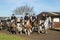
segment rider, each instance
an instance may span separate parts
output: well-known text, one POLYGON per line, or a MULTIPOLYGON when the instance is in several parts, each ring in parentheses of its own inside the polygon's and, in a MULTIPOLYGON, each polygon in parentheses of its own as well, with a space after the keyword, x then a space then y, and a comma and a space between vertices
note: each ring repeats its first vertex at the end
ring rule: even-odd
POLYGON ((46 19, 46 15, 44 13, 42 16, 43 24, 46 19))
POLYGON ((30 18, 29 18, 31 23, 32 23, 32 19, 33 21, 32 16, 31 14, 30 18))
POLYGON ((16 17, 13 13, 11 17, 11 22, 13 22, 16 18, 16 17))
POLYGON ((20 22, 22 22, 23 18, 22 16, 20 19, 20 22))
POLYGON ((30 20, 32 27, 34 26, 33 23, 34 23, 32 15, 30 16, 30 20))
POLYGON ((32 21, 34 22, 36 18, 34 13, 32 16, 32 21))
POLYGON ((27 12, 24 18, 25 22, 26 25, 27 20, 28 22, 29 16, 27 12))
POLYGON ((16 16, 13 14, 12 13, 11 20, 16 19, 16 16))

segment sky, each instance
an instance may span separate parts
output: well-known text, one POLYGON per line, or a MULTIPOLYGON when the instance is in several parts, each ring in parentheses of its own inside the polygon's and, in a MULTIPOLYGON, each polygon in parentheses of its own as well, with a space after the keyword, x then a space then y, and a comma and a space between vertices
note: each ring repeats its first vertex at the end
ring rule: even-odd
POLYGON ((11 16, 12 15, 14 10, 18 7, 22 6, 27 5, 31 7, 34 7, 34 11, 36 15, 37 15, 42 12, 60 12, 60 0, 0 0, 0 16, 11 16))

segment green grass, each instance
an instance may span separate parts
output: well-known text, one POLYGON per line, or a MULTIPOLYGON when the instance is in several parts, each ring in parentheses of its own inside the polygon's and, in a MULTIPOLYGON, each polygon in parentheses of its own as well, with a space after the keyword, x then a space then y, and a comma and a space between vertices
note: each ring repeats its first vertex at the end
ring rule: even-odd
POLYGON ((1 33, 0 34, 0 40, 30 40, 28 38, 19 36, 9 34, 1 33))

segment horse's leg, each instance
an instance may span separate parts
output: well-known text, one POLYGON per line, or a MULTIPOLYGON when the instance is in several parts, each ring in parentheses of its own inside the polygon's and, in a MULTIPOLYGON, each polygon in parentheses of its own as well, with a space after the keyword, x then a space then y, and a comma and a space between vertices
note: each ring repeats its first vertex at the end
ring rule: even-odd
POLYGON ((41 26, 39 26, 38 28, 38 32, 39 34, 41 30, 41 26))
POLYGON ((10 35, 11 31, 11 27, 8 27, 7 25, 7 30, 9 33, 10 35))
POLYGON ((48 27, 47 29, 47 25, 44 29, 45 32, 43 33, 48 34, 47 31, 48 27))
POLYGON ((21 34, 22 34, 22 28, 21 27, 17 27, 18 33, 21 34))
POLYGON ((16 34, 16 29, 14 27, 13 33, 16 34))
POLYGON ((45 34, 49 34, 47 32, 47 29, 45 29, 45 34))
POLYGON ((30 35, 30 30, 27 31, 28 35, 29 37, 30 35))
POLYGON ((29 31, 32 33, 32 30, 29 31))
POLYGON ((16 31, 13 32, 16 34, 16 31))
POLYGON ((22 34, 22 27, 20 30, 20 34, 22 34))
POLYGON ((34 31, 34 27, 32 27, 32 33, 34 31))
POLYGON ((1 25, 0 30, 2 30, 2 26, 1 25))
POLYGON ((12 34, 16 34, 16 32, 15 28, 12 28, 11 31, 12 34))
POLYGON ((27 35, 27 31, 28 30, 24 29, 25 34, 27 35))
POLYGON ((10 35, 11 29, 10 27, 9 27, 7 27, 7 31, 9 32, 10 35))
POLYGON ((22 34, 22 30, 21 29, 20 34, 22 34))

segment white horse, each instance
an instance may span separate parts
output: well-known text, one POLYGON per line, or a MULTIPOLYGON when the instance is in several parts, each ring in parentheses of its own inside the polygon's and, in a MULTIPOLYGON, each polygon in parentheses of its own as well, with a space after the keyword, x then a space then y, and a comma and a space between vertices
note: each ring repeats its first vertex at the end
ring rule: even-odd
MULTIPOLYGON (((22 34, 22 29, 23 31, 21 24, 22 23, 17 23, 17 29, 20 34, 22 34)), ((20 20, 21 19, 17 18, 17 22, 20 22, 20 20)))
POLYGON ((17 29, 20 34, 22 34, 22 28, 20 24, 21 23, 17 23, 17 29))
POLYGON ((47 35, 47 31, 49 27, 49 18, 47 18, 44 23, 44 30, 47 35))
POLYGON ((42 20, 39 21, 38 33, 40 33, 43 29, 41 28, 45 25, 43 23, 45 22, 42 20))

